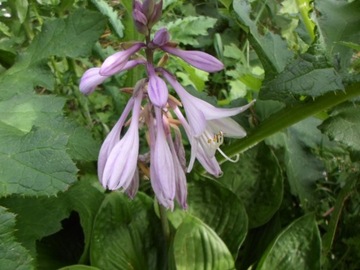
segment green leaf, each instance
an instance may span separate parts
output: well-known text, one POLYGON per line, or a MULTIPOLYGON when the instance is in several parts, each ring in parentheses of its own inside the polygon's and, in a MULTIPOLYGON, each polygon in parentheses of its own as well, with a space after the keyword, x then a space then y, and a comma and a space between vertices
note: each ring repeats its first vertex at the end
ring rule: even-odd
MULTIPOLYGON (((93 221, 104 198, 103 191, 100 189, 97 177, 84 176, 72 186, 65 193, 59 193, 57 197, 36 197, 38 198, 13 196, 1 199, 0 204, 5 206, 17 215, 16 232, 16 237, 31 253, 35 257, 36 252, 35 248, 36 242, 45 237, 53 234, 57 232, 62 228, 61 221, 69 216, 71 211, 76 211, 79 215, 85 238, 85 247, 81 260, 85 260, 88 255, 90 241, 92 234, 93 221)), ((60 259, 58 258, 52 258, 53 260, 60 259)))
POLYGON ((321 39, 328 52, 333 55, 337 55, 342 67, 346 69, 351 61, 352 54, 352 50, 337 43, 340 41, 360 43, 360 34, 359 30, 360 20, 360 1, 353 1, 349 3, 346 1, 341 1, 329 0, 327 1, 314 1, 316 12, 318 14, 317 18, 317 22, 321 39))
POLYGON ((348 103, 345 105, 339 107, 333 110, 329 118, 324 121, 320 127, 321 130, 326 134, 333 140, 345 145, 356 151, 360 151, 360 121, 359 108, 352 103, 348 103))
POLYGON ((320 269, 321 245, 320 234, 314 217, 311 213, 310 215, 306 215, 296 220, 280 233, 270 246, 268 248, 262 257, 258 265, 257 270, 265 270, 272 269, 283 270, 294 269, 295 266, 298 269, 320 269))
POLYGON ((266 69, 267 76, 272 77, 278 73, 284 70, 286 65, 294 56, 292 52, 288 49, 287 44, 281 37, 270 32, 266 32, 263 36, 259 31, 255 21, 251 19, 251 14, 252 12, 250 4, 248 0, 242 1, 233 1, 233 8, 239 19, 249 33, 249 40, 254 48, 259 58, 262 63, 265 71, 266 69))
POLYGON ((78 9, 66 19, 57 19, 47 22, 43 25, 41 33, 33 41, 27 51, 26 60, 30 61, 30 63, 34 63, 39 60, 47 58, 54 55, 62 57, 84 57, 90 54, 91 50, 101 33, 103 32, 105 24, 105 18, 97 12, 82 9, 78 9))
POLYGON ((173 246, 173 252, 176 269, 180 270, 216 269, 234 269, 234 261, 229 251, 226 246, 214 231, 200 220, 191 216, 187 216, 178 228, 175 235, 173 246))
POLYGON ((193 17, 195 16, 187 16, 184 18, 178 19, 172 22, 166 23, 166 27, 171 35, 171 39, 176 42, 181 43, 185 45, 199 46, 198 36, 203 36, 208 35, 207 29, 213 28, 217 20, 213 18, 209 17, 201 16, 193 17))
POLYGON ((17 215, 16 230, 16 236, 25 248, 29 250, 33 257, 36 257, 36 241, 39 240, 45 236, 55 233, 61 229, 61 225, 60 221, 68 216, 68 211, 60 204, 58 204, 58 199, 54 197, 36 197, 38 198, 30 197, 26 198, 17 196, 12 196, 0 199, 0 203, 17 215))
POLYGON ((81 258, 80 257, 80 262, 87 262, 91 241, 93 237, 93 230, 95 218, 103 201, 105 197, 104 190, 100 185, 97 176, 91 175, 85 175, 66 192, 60 198, 59 202, 64 203, 67 208, 72 211, 76 211, 80 215, 80 220, 84 234, 85 240, 85 244, 84 251, 81 258))
POLYGON ((57 19, 45 22, 39 35, 37 35, 27 50, 18 57, 18 61, 9 69, 0 76, 0 99, 7 99, 18 93, 24 93, 22 92, 32 93, 35 86, 42 86, 48 89, 53 89, 54 79, 50 69, 43 64, 47 58, 54 55, 62 57, 79 57, 89 55, 93 46, 100 35, 103 31, 105 24, 105 20, 103 16, 96 12, 80 9, 78 9, 66 19, 57 19))
POLYGON ((7 212, 5 208, 0 206, 0 269, 14 269, 23 270, 34 269, 32 263, 32 259, 28 251, 20 244, 16 240, 14 235, 15 231, 15 215, 9 212, 7 212))
POLYGON ((267 146, 263 144, 252 149, 241 155, 240 161, 236 163, 225 162, 222 166, 224 177, 220 182, 227 187, 239 197, 244 202, 249 220, 249 227, 252 228, 260 226, 269 221, 274 214, 279 209, 283 196, 283 180, 279 164, 275 156, 267 146))
POLYGON ((259 95, 260 99, 269 99, 282 101, 286 103, 294 102, 299 100, 301 96, 306 96, 317 97, 331 91, 344 90, 344 87, 342 83, 342 78, 333 67, 328 66, 322 57, 316 57, 309 55, 304 55, 297 59, 287 66, 284 71, 279 74, 276 78, 269 80, 264 83, 264 86, 259 95))
POLYGON ((106 1, 102 0, 91 0, 91 1, 102 14, 106 16, 109 20, 111 25, 115 31, 119 38, 123 38, 124 34, 123 32, 124 30, 124 26, 121 21, 119 17, 119 15, 106 1))
POLYGON ((24 94, 22 95, 16 95, 7 100, 0 101, 0 122, 18 129, 19 130, 25 132, 29 132, 34 125, 39 126, 44 126, 48 125, 50 121, 54 121, 56 117, 62 114, 62 109, 65 103, 65 99, 53 96, 43 96, 31 94, 24 94))
POLYGON ((338 231, 338 224, 340 220, 343 210, 345 206, 345 202, 350 198, 352 194, 356 192, 357 189, 356 186, 358 182, 359 176, 358 174, 351 174, 346 180, 346 184, 341 190, 337 198, 334 206, 334 210, 331 215, 331 218, 326 228, 326 232, 323 236, 322 239, 323 255, 328 256, 328 254, 331 250, 334 242, 335 237, 338 231))
POLYGON ((28 0, 15 0, 15 6, 18 19, 21 24, 24 23, 25 20, 28 12, 28 0))
MULTIPOLYGON (((178 209, 172 213, 170 211, 168 214, 169 219, 175 227, 179 226, 183 218, 187 216, 192 216, 197 218, 213 229, 227 246, 234 258, 236 258, 239 249, 247 234, 247 217, 245 208, 243 204, 235 194, 215 181, 211 180, 204 181, 198 181, 189 185, 188 190, 188 209, 185 213, 182 209, 178 209)), ((221 181, 226 181, 226 179, 221 179, 221 181)))
POLYGON ((267 140, 267 143, 273 145, 275 148, 282 147, 285 153, 285 162, 286 174, 292 194, 293 194, 299 197, 303 210, 311 209, 315 206, 316 200, 314 202, 314 194, 316 182, 324 177, 323 173, 325 169, 322 160, 312 153, 315 151, 320 151, 321 147, 325 146, 328 141, 325 136, 316 128, 321 122, 321 120, 314 118, 308 118, 288 128, 286 132, 277 134, 267 140))
POLYGON ((65 152, 65 146, 67 143, 67 137, 61 134, 54 133, 48 129, 32 129, 29 133, 25 134, 14 128, 0 122, 0 140, 2 143, 0 146, 0 162, 2 166, 0 173, 0 196, 7 196, 12 194, 33 195, 39 196, 44 195, 50 196, 55 194, 68 188, 70 184, 76 181, 76 174, 77 170, 74 164, 65 152))
POLYGON ((153 210, 153 201, 143 193, 138 193, 134 200, 130 200, 127 196, 120 192, 113 192, 106 195, 105 199, 101 205, 94 224, 90 250, 90 255, 91 265, 95 266, 101 269, 136 269, 140 270, 145 269, 162 269, 163 257, 164 240, 161 231, 161 226, 153 210))

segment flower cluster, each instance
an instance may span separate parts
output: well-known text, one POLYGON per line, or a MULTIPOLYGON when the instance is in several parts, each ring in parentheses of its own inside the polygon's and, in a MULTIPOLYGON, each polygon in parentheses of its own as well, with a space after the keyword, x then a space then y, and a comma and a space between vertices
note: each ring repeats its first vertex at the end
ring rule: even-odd
POLYGON ((187 207, 187 195, 186 172, 191 171, 196 158, 200 162, 207 172, 215 176, 220 176, 222 172, 214 154, 217 150, 230 160, 220 149, 224 137, 231 137, 240 138, 246 135, 245 130, 230 117, 240 113, 250 107, 252 103, 242 107, 232 108, 217 108, 206 102, 189 94, 177 80, 173 74, 163 67, 154 65, 153 56, 155 51, 159 50, 182 59, 194 67, 209 72, 216 72, 225 68, 221 62, 209 54, 198 51, 185 51, 178 48, 170 39, 169 32, 164 28, 157 31, 151 40, 150 36, 151 28, 160 19, 162 7, 162 1, 148 0, 135 0, 133 6, 133 16, 136 28, 141 33, 145 35, 146 42, 135 42, 128 48, 109 56, 99 68, 92 68, 86 71, 80 80, 80 91, 86 94, 92 93, 97 86, 113 75, 140 65, 145 67, 148 78, 140 79, 132 90, 132 95, 118 121, 106 138, 100 150, 98 162, 98 177, 103 186, 111 190, 122 189, 131 197, 135 196, 139 185, 139 167, 150 177, 152 187, 159 203, 168 208, 173 209, 175 199, 183 208, 187 207), (147 127, 147 139, 149 146, 149 153, 139 154, 139 128, 147 127), (187 165, 180 127, 184 129, 191 145, 191 153, 190 160, 187 165), (168 85, 174 89, 180 100, 169 94, 168 85), (145 57, 138 53, 142 48, 145 52, 145 57), (127 128, 126 133, 122 136, 123 128, 127 128), (186 112, 184 116, 181 108, 186 112))

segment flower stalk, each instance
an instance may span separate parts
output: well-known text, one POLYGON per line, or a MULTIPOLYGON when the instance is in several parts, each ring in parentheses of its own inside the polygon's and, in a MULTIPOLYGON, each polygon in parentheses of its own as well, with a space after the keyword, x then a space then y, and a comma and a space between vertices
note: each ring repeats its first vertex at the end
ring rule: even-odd
POLYGON ((162 8, 162 0, 133 0, 133 17, 136 29, 141 34, 145 35, 145 42, 132 42, 126 49, 109 56, 100 67, 91 68, 85 72, 80 82, 80 91, 86 94, 91 94, 105 80, 114 75, 141 65, 145 67, 148 77, 139 80, 133 89, 126 89, 132 95, 118 121, 106 138, 100 150, 98 164, 98 176, 101 183, 105 188, 112 190, 121 189, 132 199, 138 190, 141 172, 149 176, 154 193, 159 203, 165 235, 169 240, 169 230, 164 209, 174 209, 174 200, 185 210, 187 207, 187 192, 186 173, 191 171, 196 159, 202 164, 207 172, 217 177, 221 176, 222 172, 215 155, 216 151, 220 152, 229 161, 236 162, 221 151, 220 147, 225 137, 243 138, 246 134, 245 130, 230 117, 242 112, 252 106, 253 102, 245 106, 234 108, 218 108, 200 99, 193 96, 177 81, 176 76, 166 69, 165 65, 169 54, 182 59, 196 68, 209 72, 216 72, 221 70, 225 67, 218 59, 204 52, 196 51, 184 51, 171 41, 169 32, 164 28, 157 31, 151 39, 151 27, 160 19, 162 8), (147 128, 147 136, 150 152, 140 153, 139 138, 139 130, 143 128, 147 128), (183 128, 191 145, 191 159, 187 165, 180 127, 183 128), (154 62, 154 54, 155 50, 162 51, 161 65, 157 66, 154 62), (174 89, 180 100, 169 93, 168 85, 174 89), (145 57, 140 53, 144 50, 145 57), (183 116, 182 107, 185 112, 183 116))

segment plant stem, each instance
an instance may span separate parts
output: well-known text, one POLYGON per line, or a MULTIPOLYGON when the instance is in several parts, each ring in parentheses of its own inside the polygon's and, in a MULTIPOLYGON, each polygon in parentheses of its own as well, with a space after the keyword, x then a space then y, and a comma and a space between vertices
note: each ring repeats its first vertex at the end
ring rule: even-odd
MULTIPOLYGON (((247 137, 223 148, 223 151, 230 157, 242 152, 254 146, 266 138, 298 122, 302 120, 341 103, 355 97, 360 95, 360 81, 347 87, 344 92, 334 92, 328 93, 312 101, 295 105, 291 107, 287 107, 269 117, 255 129, 249 132, 247 137)), ((219 155, 218 159, 220 163, 226 160, 223 156, 219 155)))
POLYGON ((166 242, 167 248, 170 241, 170 230, 169 223, 167 217, 167 211, 165 207, 159 204, 160 219, 161 221, 163 232, 166 242))

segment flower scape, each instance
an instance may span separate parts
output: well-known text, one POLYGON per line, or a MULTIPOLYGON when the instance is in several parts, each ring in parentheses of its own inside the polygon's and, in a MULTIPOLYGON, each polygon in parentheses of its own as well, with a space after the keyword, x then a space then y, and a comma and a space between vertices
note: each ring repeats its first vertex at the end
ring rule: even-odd
POLYGON ((178 48, 176 43, 171 41, 169 31, 165 28, 160 28, 151 39, 151 30, 154 24, 159 21, 162 13, 162 0, 158 2, 154 0, 134 0, 133 5, 133 17, 135 25, 137 31, 145 36, 145 42, 132 42, 127 48, 108 57, 100 67, 88 69, 83 75, 80 82, 80 91, 85 94, 91 94, 97 86, 113 75, 140 66, 145 66, 147 78, 140 79, 133 88, 127 89, 131 96, 119 119, 104 141, 99 153, 98 164, 98 177, 103 187, 112 190, 121 189, 131 197, 135 196, 139 186, 139 164, 150 164, 147 173, 158 202, 165 207, 172 210, 175 199, 185 210, 187 206, 187 190, 186 173, 192 170, 196 158, 207 172, 216 177, 222 174, 221 168, 215 157, 217 150, 228 160, 235 161, 226 156, 219 148, 225 137, 241 138, 247 135, 245 130, 235 121, 229 117, 239 114, 249 108, 253 102, 241 107, 231 108, 218 108, 188 93, 172 73, 164 67, 169 54, 180 58, 194 67, 207 72, 217 72, 223 69, 224 65, 216 58, 206 53, 199 51, 186 51, 178 48), (139 154, 139 131, 143 128, 147 128, 146 137, 149 147, 149 153, 139 154), (182 141, 181 126, 191 145, 190 162, 186 162, 185 151, 182 141), (160 51, 164 53, 158 64, 154 64, 154 51, 160 51), (179 98, 169 94, 169 86, 173 89, 179 98), (143 49, 145 56, 138 53, 143 49))

